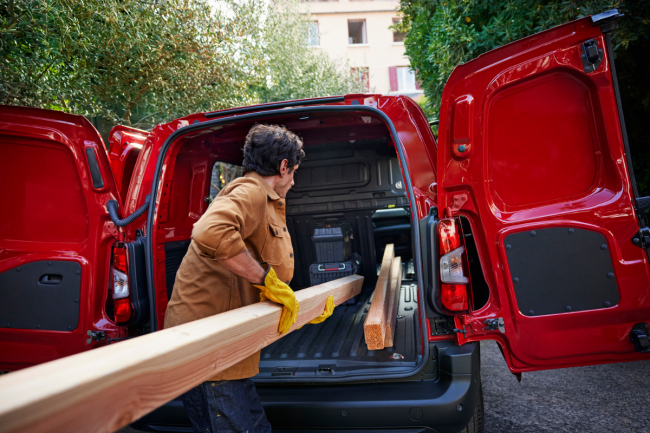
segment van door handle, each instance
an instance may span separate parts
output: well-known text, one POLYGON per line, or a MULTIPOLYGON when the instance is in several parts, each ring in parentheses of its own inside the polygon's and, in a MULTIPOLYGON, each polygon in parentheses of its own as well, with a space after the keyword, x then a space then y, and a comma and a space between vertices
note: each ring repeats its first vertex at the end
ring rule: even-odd
POLYGON ((62 275, 52 274, 46 274, 42 276, 41 276, 39 280, 39 283, 45 285, 58 285, 62 280, 62 275))

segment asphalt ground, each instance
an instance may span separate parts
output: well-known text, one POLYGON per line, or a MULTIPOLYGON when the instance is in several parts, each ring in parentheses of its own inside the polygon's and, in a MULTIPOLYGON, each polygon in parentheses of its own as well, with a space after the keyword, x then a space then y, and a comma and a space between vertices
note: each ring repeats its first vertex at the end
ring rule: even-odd
POLYGON ((495 342, 488 342, 481 345, 482 377, 485 409, 486 433, 509 432, 605 432, 625 433, 630 432, 650 432, 650 360, 644 361, 532 372, 523 374, 521 384, 510 372, 495 342))
MULTIPOLYGON (((485 433, 520 432, 524 433, 549 432, 640 433, 650 432, 650 360, 644 361, 523 373, 521 384, 509 370, 495 342, 484 342, 481 346, 481 366, 485 411, 485 433)), ((139 433, 139 431, 127 427, 117 433, 139 433)))

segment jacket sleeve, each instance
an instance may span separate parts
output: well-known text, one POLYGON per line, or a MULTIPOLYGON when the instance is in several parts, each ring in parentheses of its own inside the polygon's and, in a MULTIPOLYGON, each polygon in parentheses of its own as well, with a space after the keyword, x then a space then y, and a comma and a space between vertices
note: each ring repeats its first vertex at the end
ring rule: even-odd
POLYGON ((263 187, 252 179, 242 178, 234 188, 222 195, 217 196, 211 204, 205 214, 195 223, 192 233, 192 238, 201 252, 202 256, 217 260, 224 260, 235 256, 247 249, 243 240, 255 232, 264 219, 267 195, 263 187))

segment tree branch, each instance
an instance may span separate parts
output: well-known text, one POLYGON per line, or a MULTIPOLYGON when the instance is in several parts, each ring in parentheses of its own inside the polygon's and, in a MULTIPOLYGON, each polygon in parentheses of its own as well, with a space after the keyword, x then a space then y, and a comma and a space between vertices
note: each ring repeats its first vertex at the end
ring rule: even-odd
POLYGON ((11 29, 18 22, 18 18, 23 15, 17 16, 16 17, 14 6, 14 0, 9 0, 9 4, 7 9, 11 18, 9 22, 6 27, 0 30, 2 32, 8 32, 15 31, 11 29))

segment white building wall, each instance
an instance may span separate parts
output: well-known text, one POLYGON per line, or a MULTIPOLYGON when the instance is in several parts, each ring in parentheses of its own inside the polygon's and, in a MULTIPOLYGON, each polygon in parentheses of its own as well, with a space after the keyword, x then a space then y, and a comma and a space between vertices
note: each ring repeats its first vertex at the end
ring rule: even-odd
POLYGON ((341 0, 337 1, 320 1, 304 2, 300 5, 305 12, 310 11, 310 20, 318 22, 319 38, 319 45, 313 49, 323 50, 333 58, 348 60, 350 67, 369 67, 369 83, 371 91, 384 94, 405 94, 417 98, 422 95, 422 90, 406 89, 391 90, 390 74, 389 69, 393 67, 409 67, 409 59, 405 55, 405 50, 403 42, 393 42, 393 31, 389 28, 393 23, 393 19, 398 18, 396 10, 399 4, 398 0, 373 0, 359 1, 341 0), (348 25, 348 20, 366 20, 366 44, 354 45, 349 44, 348 25))

